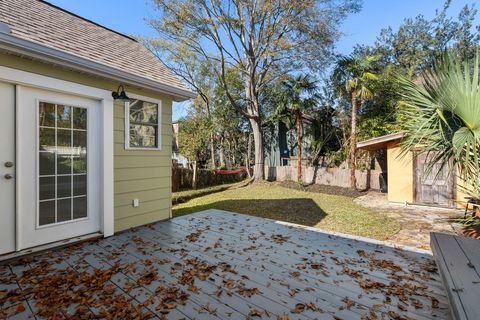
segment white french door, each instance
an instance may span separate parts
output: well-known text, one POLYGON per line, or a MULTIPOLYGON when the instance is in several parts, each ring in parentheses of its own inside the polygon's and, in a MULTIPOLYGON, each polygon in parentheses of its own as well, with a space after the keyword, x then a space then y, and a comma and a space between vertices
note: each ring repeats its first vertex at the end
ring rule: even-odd
POLYGON ((100 231, 100 163, 101 146, 100 121, 100 101, 44 90, 21 86, 17 90, 17 192, 17 250, 28 248, 71 238, 100 231))
POLYGON ((0 254, 11 252, 15 250, 15 157, 15 85, 0 82, 0 175, 0 254))

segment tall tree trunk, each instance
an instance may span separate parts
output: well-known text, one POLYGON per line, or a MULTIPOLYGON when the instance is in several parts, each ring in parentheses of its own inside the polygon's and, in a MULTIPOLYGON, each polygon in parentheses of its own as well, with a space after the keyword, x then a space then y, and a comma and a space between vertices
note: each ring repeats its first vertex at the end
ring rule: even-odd
POLYGON ((297 144, 298 148, 297 157, 297 181, 301 183, 302 181, 302 123, 300 113, 301 112, 297 111, 296 114, 297 135, 297 144))
POLYGON ((211 168, 214 169, 216 168, 215 150, 214 139, 214 134, 215 133, 211 132, 210 137, 210 143, 211 161, 211 168))
POLYGON ((232 168, 231 157, 230 158, 232 148, 230 138, 227 137, 226 141, 225 139, 224 142, 224 147, 226 144, 226 151, 227 151, 224 156, 225 165, 228 170, 229 170, 232 168))
POLYGON ((231 163, 233 168, 237 167, 236 160, 236 152, 237 146, 235 137, 232 142, 231 153, 231 163))
POLYGON ((356 149, 357 151, 356 144, 356 136, 357 114, 357 92, 355 88, 351 92, 352 113, 351 118, 351 126, 350 149, 350 160, 351 182, 351 188, 356 190, 356 149))
POLYGON ((221 168, 225 167, 225 155, 224 142, 224 138, 222 135, 220 142, 219 159, 219 164, 221 168))
POLYGON ((192 183, 192 187, 193 189, 197 189, 197 161, 193 161, 193 172, 192 183))
POLYGON ((264 150, 263 141, 262 122, 258 92, 256 84, 256 78, 255 69, 256 63, 253 56, 249 56, 247 70, 248 68, 248 76, 245 82, 245 92, 246 96, 248 117, 252 130, 254 142, 254 155, 255 161, 253 177, 254 180, 265 180, 264 167, 264 150))
POLYGON ((259 118, 253 118, 249 119, 253 134, 254 146, 254 157, 255 161, 253 177, 256 180, 264 180, 265 175, 264 174, 264 154, 263 141, 263 137, 261 129, 261 122, 259 118))
POLYGON ((250 161, 251 157, 252 141, 252 134, 248 132, 247 152, 246 157, 246 167, 247 173, 249 178, 252 178, 252 175, 250 171, 250 161))

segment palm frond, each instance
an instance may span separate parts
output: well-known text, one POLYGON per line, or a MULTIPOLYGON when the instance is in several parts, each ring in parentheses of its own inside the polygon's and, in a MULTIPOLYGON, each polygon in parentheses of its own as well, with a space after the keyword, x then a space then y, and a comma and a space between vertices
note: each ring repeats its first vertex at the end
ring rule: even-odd
POLYGON ((421 86, 403 76, 396 76, 402 90, 401 94, 404 100, 400 111, 403 119, 408 122, 408 130, 402 146, 403 154, 419 148, 433 154, 427 165, 427 171, 431 171, 435 165, 440 163, 442 168, 452 162, 451 170, 458 170, 461 178, 474 189, 478 189, 480 166, 479 160, 480 146, 480 100, 479 55, 477 54, 474 60, 461 63, 446 51, 441 58, 435 62, 431 70, 426 71, 423 75, 421 86))

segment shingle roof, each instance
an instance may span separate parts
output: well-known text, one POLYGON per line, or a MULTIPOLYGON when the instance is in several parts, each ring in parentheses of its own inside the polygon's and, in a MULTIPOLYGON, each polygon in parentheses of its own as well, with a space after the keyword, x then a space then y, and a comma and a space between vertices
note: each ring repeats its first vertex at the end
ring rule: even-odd
POLYGON ((0 22, 6 23, 10 28, 12 36, 33 42, 72 54, 140 77, 184 90, 187 90, 181 81, 173 75, 171 71, 162 64, 159 59, 140 43, 133 39, 64 10, 41 0, 0 0, 0 22))

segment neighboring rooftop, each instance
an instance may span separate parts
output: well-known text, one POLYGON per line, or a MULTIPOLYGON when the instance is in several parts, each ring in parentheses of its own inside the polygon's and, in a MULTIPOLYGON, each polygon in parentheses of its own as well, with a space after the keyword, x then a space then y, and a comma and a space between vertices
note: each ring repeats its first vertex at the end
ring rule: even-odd
POLYGON ((0 22, 8 25, 12 36, 71 54, 138 77, 184 91, 188 94, 188 90, 179 79, 174 76, 170 70, 162 64, 158 58, 144 46, 134 39, 105 27, 41 0, 0 0, 0 22))
POLYGON ((402 140, 405 135, 404 131, 399 133, 394 133, 378 137, 363 141, 357 143, 357 148, 374 151, 373 150, 385 149, 387 147, 387 143, 395 141, 399 141, 402 140))

